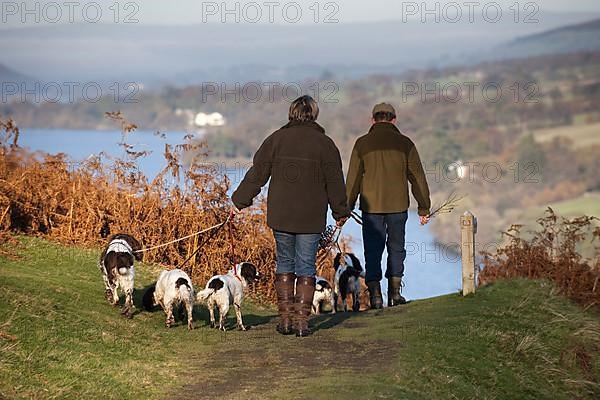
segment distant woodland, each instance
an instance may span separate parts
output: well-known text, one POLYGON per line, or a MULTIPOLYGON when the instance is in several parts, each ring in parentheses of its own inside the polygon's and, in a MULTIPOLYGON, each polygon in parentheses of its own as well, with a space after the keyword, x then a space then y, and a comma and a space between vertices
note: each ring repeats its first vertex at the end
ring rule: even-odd
MULTIPOLYGON (((386 101, 396 104, 399 128, 416 142, 427 170, 435 201, 440 201, 452 191, 469 195, 460 206, 471 209, 480 219, 479 239, 486 243, 496 243, 509 221, 531 222, 548 205, 575 201, 585 205, 582 211, 600 213, 592 203, 585 200, 600 190, 600 52, 570 54, 482 64, 470 67, 411 71, 397 75, 373 76, 358 80, 335 82, 335 73, 317 80, 298 83, 303 93, 318 98, 321 108, 320 122, 338 145, 346 163, 355 139, 370 129, 369 114, 374 103, 386 101), (468 175, 458 178, 456 167, 461 165, 468 175)), ((269 90, 261 83, 240 86, 240 93, 214 93, 215 87, 197 86, 138 92, 134 98, 138 103, 127 103, 111 94, 94 103, 81 100, 71 103, 24 102, 17 99, 0 105, 0 116, 13 118, 26 134, 26 128, 115 129, 103 116, 106 111, 120 110, 143 130, 192 131, 197 130, 179 109, 191 112, 220 112, 228 123, 221 127, 209 128, 204 137, 208 144, 210 157, 221 160, 249 158, 266 136, 286 122, 288 104, 299 87, 294 84, 286 96, 280 88, 269 90), (264 90, 257 99, 256 86, 264 90)), ((442 217, 433 225, 441 242, 449 243, 458 240, 455 217, 442 217)), ((228 90, 235 88, 235 84, 226 84, 228 90)))

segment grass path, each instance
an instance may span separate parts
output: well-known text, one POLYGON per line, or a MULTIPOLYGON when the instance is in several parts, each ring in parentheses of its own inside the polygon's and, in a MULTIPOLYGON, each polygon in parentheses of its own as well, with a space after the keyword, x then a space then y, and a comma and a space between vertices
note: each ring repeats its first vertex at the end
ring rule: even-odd
MULTIPOLYGON (((394 310, 318 317, 312 322, 317 331, 314 336, 300 340, 275 334, 272 309, 248 303, 243 306, 245 321, 254 327, 248 332, 231 331, 225 334, 207 328, 205 311, 201 305, 195 309, 196 329, 189 333, 183 324, 169 330, 163 327, 163 313, 137 313, 133 320, 127 320, 104 300, 101 279, 96 268, 97 252, 55 245, 38 239, 21 238, 20 260, 0 259, 0 398, 133 399, 160 398, 195 399, 223 398, 228 399, 328 399, 333 398, 360 399, 591 399, 600 397, 600 319, 554 294, 551 286, 540 282, 516 281, 498 283, 482 289, 475 296, 467 298, 452 295, 416 302, 394 310)), ((141 289, 157 275, 157 270, 149 266, 139 266, 137 287, 141 289)), ((136 299, 138 305, 142 293, 139 289, 136 299)))

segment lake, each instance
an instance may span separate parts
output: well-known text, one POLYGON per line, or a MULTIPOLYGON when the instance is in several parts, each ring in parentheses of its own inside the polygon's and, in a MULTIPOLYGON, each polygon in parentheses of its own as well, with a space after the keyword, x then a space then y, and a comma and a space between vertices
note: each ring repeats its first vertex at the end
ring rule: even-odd
MULTIPOLYGON (((456 292, 461 289, 461 269, 460 256, 450 249, 437 244, 428 226, 420 226, 417 214, 411 211, 408 219, 406 239, 407 257, 405 264, 405 287, 402 292, 407 299, 421 299, 456 292)), ((94 154, 104 152, 110 155, 120 155, 124 152, 118 145, 121 139, 121 133, 117 131, 89 131, 67 130, 22 129, 19 142, 21 146, 50 153, 64 153, 70 156, 74 162, 83 160, 94 154)), ((139 131, 129 135, 128 143, 136 146, 136 150, 147 150, 153 153, 140 161, 140 168, 149 178, 154 176, 167 165, 162 155, 165 143, 174 144, 181 143, 185 133, 166 133, 166 138, 162 139, 151 132, 139 131)), ((343 234, 351 236, 353 250, 364 265, 362 246, 361 227, 351 219, 344 227, 343 234)), ((233 188, 237 187, 244 174, 239 171, 245 165, 224 169, 232 181, 233 188)), ((458 218, 458 216, 452 214, 444 216, 446 218, 458 218)), ((387 254, 384 254, 383 265, 384 271, 387 254)), ((386 284, 384 278, 383 289, 385 293, 386 284)))

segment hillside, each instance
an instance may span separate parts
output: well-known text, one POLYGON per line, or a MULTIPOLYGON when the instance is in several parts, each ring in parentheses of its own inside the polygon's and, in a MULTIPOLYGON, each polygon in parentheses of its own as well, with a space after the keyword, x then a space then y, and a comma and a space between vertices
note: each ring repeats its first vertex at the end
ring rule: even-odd
MULTIPOLYGON (((458 23, 439 22, 430 17, 424 23, 418 18, 404 20, 400 3, 380 14, 386 21, 346 23, 340 16, 340 23, 311 23, 308 30, 304 24, 231 23, 223 24, 216 18, 188 25, 121 24, 108 23, 40 24, 3 29, 0 38, 0 54, 10 54, 10 67, 47 81, 143 82, 146 87, 182 86, 213 82, 296 82, 319 77, 326 71, 335 72, 338 80, 363 77, 374 73, 394 74, 402 70, 432 66, 461 65, 472 62, 470 53, 501 45, 518 37, 582 22, 599 15, 595 13, 568 12, 556 13, 541 10, 536 15, 537 23, 514 23, 513 16, 508 13, 497 24, 485 21, 481 13, 472 21, 465 15, 458 23)), ((306 21, 311 21, 311 14, 305 10, 306 21)), ((202 17, 199 10, 196 17, 202 17)))
POLYGON ((552 54, 574 53, 581 51, 595 51, 600 50, 600 18, 592 21, 551 30, 544 32, 521 37, 495 48, 489 58, 494 59, 519 58, 524 58, 552 54))
MULTIPOLYGON (((229 398, 260 399, 299 398, 329 399, 334 396, 347 399, 388 398, 430 399, 592 399, 600 395, 600 320, 557 295, 551 286, 540 282, 518 281, 498 283, 481 289, 474 297, 462 298, 456 294, 412 303, 399 309, 314 318, 312 322, 317 331, 314 336, 301 340, 274 334, 273 310, 248 303, 243 305, 245 321, 254 327, 248 332, 231 331, 225 334, 207 329, 204 307, 196 306, 196 329, 190 333, 182 325, 166 330, 161 313, 137 313, 133 320, 126 320, 104 301, 101 279, 96 268, 97 251, 55 245, 38 239, 19 237, 18 259, 0 259, 0 398, 229 398)), ((144 265, 138 268, 137 288, 144 288, 157 273, 156 268, 144 265)), ((135 297, 138 304, 142 293, 140 289, 135 297)))
POLYGON ((0 64, 0 82, 4 83, 9 82, 19 83, 24 82, 32 82, 33 78, 30 77, 13 70, 2 64, 0 64))

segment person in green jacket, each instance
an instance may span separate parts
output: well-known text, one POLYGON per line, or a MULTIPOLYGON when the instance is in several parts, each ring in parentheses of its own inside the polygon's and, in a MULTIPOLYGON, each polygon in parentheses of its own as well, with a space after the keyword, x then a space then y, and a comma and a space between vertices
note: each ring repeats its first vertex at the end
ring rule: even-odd
POLYGON ((363 224, 362 228, 366 268, 365 280, 370 294, 371 308, 380 309, 383 305, 380 283, 382 277, 381 262, 384 249, 387 245, 388 255, 386 277, 388 281, 388 306, 396 306, 407 302, 401 294, 402 279, 404 274, 404 262, 406 257, 405 242, 405 228, 410 200, 408 190, 409 182, 414 196, 418 204, 418 212, 422 226, 428 223, 431 204, 428 185, 421 161, 414 143, 396 127, 396 112, 392 104, 382 103, 374 107, 372 115, 372 126, 369 132, 357 140, 352 152, 347 178, 347 194, 349 208, 353 209, 359 196, 363 224))

